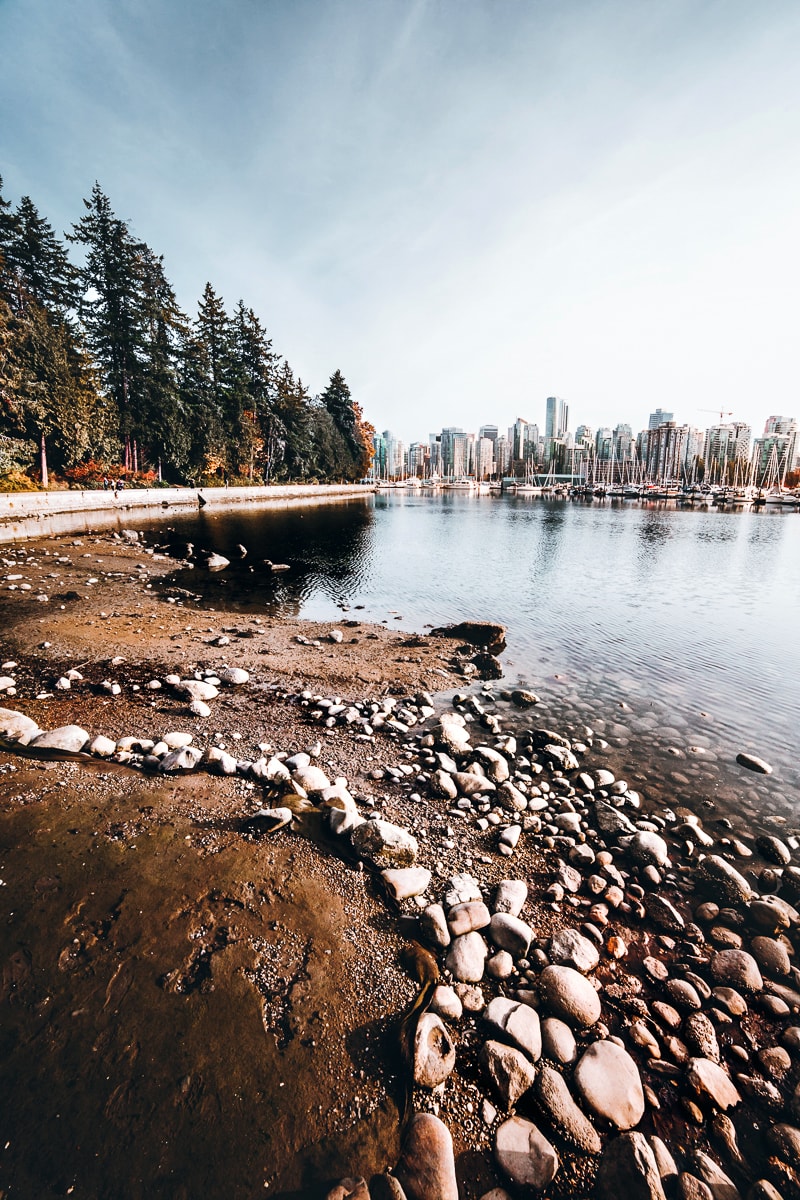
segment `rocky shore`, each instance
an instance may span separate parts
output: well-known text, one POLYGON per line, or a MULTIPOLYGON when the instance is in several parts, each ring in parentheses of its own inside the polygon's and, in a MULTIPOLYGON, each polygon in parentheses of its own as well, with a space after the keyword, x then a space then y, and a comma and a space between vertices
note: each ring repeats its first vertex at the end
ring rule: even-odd
MULTIPOLYGON (((604 739, 590 728, 551 730, 532 692, 460 681, 492 673, 493 656, 471 645, 467 629, 421 639, 350 621, 322 627, 199 611, 169 587, 169 565, 130 537, 19 546, 4 554, 0 782, 4 927, 0 1074, 9 1135, 0 1180, 8 1195, 141 1195, 252 1194, 462 1200, 522 1195, 732 1199, 800 1196, 800 974, 796 965, 800 884, 796 839, 761 829, 734 829, 710 808, 656 804, 609 766, 604 739)), ((769 770, 764 759, 744 754, 742 772, 769 770)), ((498 649, 486 627, 479 644, 498 649)))

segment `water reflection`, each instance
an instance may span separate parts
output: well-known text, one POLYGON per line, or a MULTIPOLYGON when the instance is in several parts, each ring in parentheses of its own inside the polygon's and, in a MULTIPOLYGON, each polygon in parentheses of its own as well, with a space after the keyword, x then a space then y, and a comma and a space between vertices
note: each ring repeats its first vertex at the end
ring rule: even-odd
POLYGON ((180 556, 188 543, 195 549, 219 553, 230 559, 230 566, 222 573, 208 573, 199 566, 177 571, 173 582, 200 595, 207 602, 218 602, 239 610, 297 615, 312 596, 320 596, 332 605, 343 606, 366 584, 376 555, 372 544, 374 513, 371 505, 359 500, 351 503, 255 512, 237 509, 219 513, 201 513, 173 523, 164 542, 168 550, 180 556), (289 565, 289 571, 273 572, 272 564, 289 565), (238 550, 239 545, 247 551, 243 558, 238 550))
MULTIPOLYGON (((792 746, 800 716, 800 646, 794 631, 800 596, 800 519, 797 515, 681 510, 634 505, 574 504, 530 498, 485 498, 451 494, 435 497, 381 495, 355 503, 297 511, 208 514, 175 524, 180 535, 232 557, 232 568, 214 577, 195 569, 179 581, 210 600, 268 612, 301 612, 317 619, 335 618, 338 606, 362 604, 366 620, 401 620, 404 630, 473 617, 497 620, 509 627, 508 678, 524 678, 548 702, 548 723, 561 712, 587 720, 615 705, 615 745, 631 740, 653 752, 674 737, 709 736, 721 761, 733 761, 737 749, 747 748, 772 760, 790 791, 800 782, 792 746), (258 560, 288 561, 292 570, 276 578, 258 560), (248 558, 238 561, 231 551, 238 541, 248 547, 248 558)), ((677 765, 666 749, 658 767, 669 781, 677 765)))

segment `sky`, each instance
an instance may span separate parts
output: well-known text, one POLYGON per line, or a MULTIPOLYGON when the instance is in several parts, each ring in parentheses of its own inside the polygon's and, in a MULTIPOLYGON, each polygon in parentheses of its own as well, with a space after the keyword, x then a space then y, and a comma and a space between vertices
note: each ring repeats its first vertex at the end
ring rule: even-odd
POLYGON ((543 427, 547 395, 567 399, 571 426, 628 423, 636 433, 657 406, 700 428, 724 418, 748 421, 759 435, 769 414, 800 416, 797 321, 800 310, 800 4, 789 0, 143 0, 0 0, 0 168, 7 200, 29 196, 60 233, 71 228, 96 179, 133 232, 160 254, 183 307, 192 314, 208 279, 231 310, 240 297, 258 312, 279 351, 315 394, 339 368, 371 423, 411 442, 445 426, 509 425, 520 416, 543 427))

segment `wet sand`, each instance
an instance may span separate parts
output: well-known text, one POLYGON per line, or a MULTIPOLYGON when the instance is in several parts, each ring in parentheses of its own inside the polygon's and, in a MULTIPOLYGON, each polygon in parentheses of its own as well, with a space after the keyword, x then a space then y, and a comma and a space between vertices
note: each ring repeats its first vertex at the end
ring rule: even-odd
MULTIPOLYGON (((312 1195, 330 1178, 384 1170, 396 1162, 405 1077, 397 1052, 397 1022, 417 987, 401 965, 397 920, 370 873, 343 862, 321 841, 293 832, 260 840, 241 834, 241 819, 260 805, 260 790, 242 781, 200 775, 165 781, 110 764, 35 761, 0 752, 0 869, 3 916, 0 1045, 0 1102, 5 1149, 0 1158, 0 1196, 38 1198, 71 1194, 98 1197, 312 1195)), ((172 729, 188 730, 202 746, 216 734, 250 752, 261 741, 290 752, 307 748, 320 734, 274 691, 304 687, 356 696, 442 687, 457 680, 448 667, 451 646, 351 623, 341 644, 299 645, 296 636, 323 637, 331 626, 241 618, 238 614, 198 612, 161 582, 175 565, 104 535, 26 543, 32 559, 3 573, 22 574, 32 590, 2 592, 0 659, 17 661, 18 696, 0 699, 49 728, 75 722, 93 734, 158 736, 172 729), (187 714, 186 703, 143 686, 154 676, 224 663, 246 667, 268 691, 224 694, 204 722, 187 714), (85 678, 65 693, 53 689, 63 671, 78 667, 85 678), (100 685, 118 680, 123 692, 111 698, 100 685), (232 639, 225 648, 209 644, 222 635, 232 639)), ((362 791, 379 752, 331 730, 320 759, 362 791)))

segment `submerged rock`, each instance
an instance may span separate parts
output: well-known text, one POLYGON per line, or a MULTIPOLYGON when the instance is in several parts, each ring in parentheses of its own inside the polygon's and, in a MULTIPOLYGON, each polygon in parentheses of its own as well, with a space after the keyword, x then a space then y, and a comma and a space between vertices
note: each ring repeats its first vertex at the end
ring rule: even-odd
POLYGON ((772 773, 773 769, 765 760, 745 752, 739 752, 736 757, 736 762, 740 765, 757 773, 768 775, 772 773))

